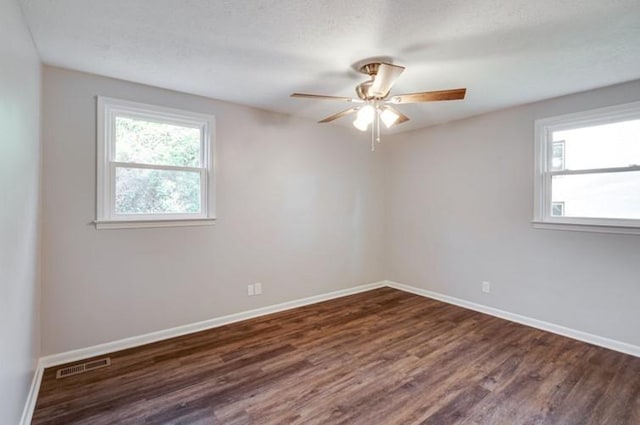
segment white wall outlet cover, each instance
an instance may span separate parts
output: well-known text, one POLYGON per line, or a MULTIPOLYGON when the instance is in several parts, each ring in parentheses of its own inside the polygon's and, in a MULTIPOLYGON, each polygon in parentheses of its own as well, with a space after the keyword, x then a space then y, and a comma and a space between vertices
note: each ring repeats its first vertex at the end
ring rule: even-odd
POLYGON ((254 285, 248 285, 247 290, 248 296, 253 296, 254 294, 254 285))
POLYGON ((254 287, 254 291, 255 295, 263 294, 262 293, 262 284, 258 282, 253 285, 254 287))
POLYGON ((482 291, 486 293, 490 293, 490 282, 487 281, 483 281, 482 284, 482 291))

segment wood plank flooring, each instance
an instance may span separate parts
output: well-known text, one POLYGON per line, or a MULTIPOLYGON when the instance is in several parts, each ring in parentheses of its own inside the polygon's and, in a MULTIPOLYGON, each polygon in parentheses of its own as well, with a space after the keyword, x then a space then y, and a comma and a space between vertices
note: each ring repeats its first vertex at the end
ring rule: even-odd
POLYGON ((55 369, 46 369, 32 423, 37 425, 170 424, 176 425, 235 424, 443 424, 509 424, 640 425, 640 359, 393 289, 383 288, 111 354, 112 366, 87 373, 56 380, 55 369))

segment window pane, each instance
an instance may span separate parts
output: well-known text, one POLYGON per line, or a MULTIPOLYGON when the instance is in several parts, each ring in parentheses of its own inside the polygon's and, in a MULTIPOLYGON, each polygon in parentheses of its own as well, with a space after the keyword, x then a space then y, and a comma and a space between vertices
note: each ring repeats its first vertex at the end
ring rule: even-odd
POLYGON ((556 171, 565 170, 565 157, 564 153, 565 143, 564 141, 557 141, 552 143, 552 162, 551 166, 552 170, 556 171))
POLYGON ((563 204, 563 215, 571 217, 606 218, 640 219, 640 171, 628 172, 552 176, 552 205, 563 204))
POLYGON ((116 133, 115 160, 119 162, 130 162, 155 165, 164 165, 194 167, 201 167, 201 133, 200 129, 124 117, 116 117, 115 121, 116 133))
POLYGON ((554 154, 552 159, 555 163, 551 165, 552 170, 557 163, 555 143, 564 141, 564 168, 570 170, 622 167, 626 167, 630 165, 640 165, 640 119, 608 124, 561 131, 554 131, 552 141, 554 154))
POLYGON ((117 214, 199 213, 201 209, 200 173, 196 172, 127 168, 116 167, 115 209, 117 214))
POLYGON ((551 215, 555 217, 559 217, 564 216, 564 202, 552 202, 551 207, 551 215))

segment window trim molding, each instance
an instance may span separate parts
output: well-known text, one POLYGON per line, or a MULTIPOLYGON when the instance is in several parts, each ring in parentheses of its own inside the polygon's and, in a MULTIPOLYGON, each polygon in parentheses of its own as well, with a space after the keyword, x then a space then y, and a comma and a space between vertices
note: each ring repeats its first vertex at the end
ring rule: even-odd
MULTIPOLYGON (((94 222, 97 229, 131 228, 138 227, 163 227, 205 225, 212 224, 215 220, 215 119, 213 115, 101 96, 97 96, 96 143, 96 218, 94 222), (110 161, 114 154, 115 146, 113 142, 113 124, 116 115, 134 118, 144 118, 159 123, 158 117, 162 117, 161 121, 189 127, 201 129, 201 157, 202 167, 197 169, 201 174, 201 200, 202 212, 197 214, 120 215, 116 216, 112 210, 114 206, 112 202, 115 190, 113 177, 116 161, 110 161)), ((188 169, 192 167, 174 167, 161 165, 127 164, 132 168, 169 169, 188 169)))
POLYGON ((632 227, 608 225, 594 225, 570 223, 558 223, 548 222, 532 221, 532 227, 539 229, 552 230, 575 231, 598 233, 625 234, 634 235, 640 235, 640 228, 636 227, 632 227))
POLYGON ((97 230, 108 229, 140 228, 170 227, 193 226, 204 226, 216 224, 216 218, 206 219, 195 219, 191 218, 189 219, 172 219, 140 220, 131 221, 123 220, 107 221, 109 220, 95 221, 94 223, 97 230))
MULTIPOLYGON (((532 224, 534 228, 581 231, 608 233, 640 234, 640 220, 628 219, 569 217, 555 217, 551 215, 550 207, 551 203, 551 176, 559 173, 547 168, 550 166, 552 150, 549 138, 552 132, 584 127, 607 124, 633 119, 640 119, 640 101, 628 103, 538 119, 534 121, 535 162, 534 167, 534 207, 532 224)), ((620 167, 617 171, 634 171, 638 166, 620 167)), ((579 174, 594 170, 580 170, 573 172, 565 172, 560 174, 579 174)), ((599 172, 612 172, 613 169, 602 168, 599 172)))

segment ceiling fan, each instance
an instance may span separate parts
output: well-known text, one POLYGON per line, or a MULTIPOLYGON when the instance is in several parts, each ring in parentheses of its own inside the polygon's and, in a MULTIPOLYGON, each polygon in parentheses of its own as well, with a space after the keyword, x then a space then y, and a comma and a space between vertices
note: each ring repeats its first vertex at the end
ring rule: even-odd
POLYGON ((371 62, 360 67, 359 72, 369 75, 370 79, 356 86, 357 98, 300 93, 292 93, 291 97, 355 103, 358 105, 329 116, 319 121, 319 123, 326 123, 356 113, 356 118, 353 123, 356 128, 365 132, 372 124, 372 150, 376 149, 374 141, 380 142, 380 124, 381 120, 387 128, 408 121, 408 117, 396 109, 395 105, 414 103, 465 99, 466 88, 437 91, 422 92, 390 96, 390 90, 395 82, 405 69, 405 67, 382 62, 371 62))

